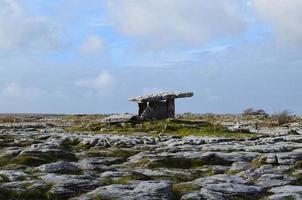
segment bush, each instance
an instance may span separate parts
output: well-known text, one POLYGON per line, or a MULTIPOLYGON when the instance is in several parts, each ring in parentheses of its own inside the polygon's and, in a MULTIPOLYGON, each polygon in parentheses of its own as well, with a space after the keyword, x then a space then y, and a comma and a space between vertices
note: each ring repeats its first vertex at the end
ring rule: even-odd
POLYGON ((291 114, 288 110, 285 110, 281 112, 273 115, 273 117, 277 122, 277 123, 279 126, 283 125, 287 123, 293 122, 294 120, 294 116, 292 115, 291 114))
POLYGON ((254 113, 254 109, 252 108, 248 108, 243 111, 243 115, 252 115, 254 113))
POLYGON ((243 113, 244 116, 254 115, 267 116, 265 117, 270 116, 262 109, 260 109, 256 110, 252 108, 248 108, 244 110, 243 113))

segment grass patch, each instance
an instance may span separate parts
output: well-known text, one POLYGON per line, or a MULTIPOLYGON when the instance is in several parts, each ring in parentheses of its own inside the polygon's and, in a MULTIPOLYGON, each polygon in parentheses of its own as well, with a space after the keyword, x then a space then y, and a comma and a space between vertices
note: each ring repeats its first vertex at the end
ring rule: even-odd
POLYGON ((181 199, 182 196, 186 194, 194 191, 198 191, 200 188, 197 186, 191 183, 177 183, 179 184, 174 184, 172 188, 173 195, 172 198, 173 200, 177 200, 181 199))
POLYGON ((293 169, 302 169, 302 161, 296 161, 295 166, 294 164, 293 169))
POLYGON ((266 158, 259 156, 255 158, 251 161, 251 164, 254 169, 257 168, 261 167, 261 166, 266 164, 266 158))
POLYGON ((203 161, 196 159, 178 158, 163 158, 165 159, 156 160, 149 163, 148 166, 150 168, 170 168, 187 169, 191 169, 199 167, 205 164, 203 161))
POLYGON ((100 180, 99 181, 102 186, 105 186, 113 184, 113 180, 109 178, 100 178, 100 180))
POLYGON ((50 149, 49 151, 45 152, 38 152, 32 151, 34 152, 28 152, 25 154, 20 154, 16 157, 10 160, 10 163, 15 164, 30 166, 31 166, 35 167, 40 165, 54 162, 59 161, 76 161, 78 160, 76 156, 74 154, 64 150, 60 151, 53 151, 50 149))
POLYGON ((66 141, 65 139, 61 145, 61 148, 68 151, 73 150, 74 147, 80 143, 80 142, 81 141, 77 140, 66 139, 66 141))
POLYGON ((0 183, 10 182, 9 181, 9 180, 7 176, 3 174, 0 174, 0 183))
POLYGON ((139 151, 131 149, 121 148, 115 148, 105 149, 101 149, 97 147, 92 147, 87 151, 87 155, 90 157, 118 157, 127 159, 128 158, 138 153, 139 153, 139 151))
POLYGON ((75 155, 67 152, 60 152, 62 153, 54 152, 48 152, 47 154, 41 153, 43 154, 35 153, 31 153, 24 155, 23 154, 16 157, 10 160, 9 163, 12 164, 22 165, 34 167, 40 166, 40 165, 54 162, 62 160, 67 161, 77 161, 77 159, 75 155))
POLYGON ((0 158, 0 167, 3 167, 9 164, 10 162, 10 158, 6 157, 7 156, 3 156, 1 157, 0 158))
POLYGON ((298 179, 293 183, 291 184, 295 185, 300 186, 302 185, 302 174, 298 174, 296 175, 292 175, 292 176, 298 179))
POLYGON ((110 116, 108 115, 103 114, 93 115, 88 115, 82 114, 84 115, 66 115, 63 117, 63 121, 68 122, 80 123, 82 122, 99 121, 105 118, 106 117, 110 116))
POLYGON ((11 161, 16 164, 30 166, 34 167, 44 164, 51 162, 52 161, 47 161, 46 159, 38 158, 40 157, 28 156, 19 156, 17 157, 11 161))
POLYGON ((6 147, 11 146, 11 143, 15 141, 14 140, 13 136, 9 135, 0 135, 0 147, 6 147))
POLYGON ((108 197, 100 196, 102 195, 98 195, 92 199, 95 200, 117 200, 117 198, 108 197))
POLYGON ((106 124, 108 123, 95 122, 81 123, 77 124, 65 130, 72 132, 81 132, 85 131, 89 132, 100 133, 131 134, 137 132, 143 132, 152 135, 156 135, 159 133, 164 133, 181 137, 190 135, 201 136, 223 137, 232 138, 243 138, 252 137, 256 134, 246 133, 236 133, 228 131, 220 125, 215 125, 208 122, 201 121, 181 120, 174 120, 168 119, 166 120, 161 120, 147 121, 142 123, 134 124, 128 123, 106 124))
POLYGON ((241 172, 240 170, 228 170, 224 173, 226 174, 233 175, 235 175, 241 172))
POLYGON ((26 185, 23 186, 27 188, 25 192, 18 192, 7 189, 0 189, 0 199, 13 199, 32 200, 39 200, 43 199, 48 200, 54 199, 48 195, 48 192, 52 186, 51 184, 47 184, 47 185, 40 187, 31 187, 31 185, 26 186, 26 185))
POLYGON ((154 180, 169 180, 174 182, 172 183, 178 183, 190 181, 194 180, 200 177, 200 176, 193 175, 191 176, 185 176, 182 174, 173 174, 172 176, 172 174, 169 176, 170 175, 166 176, 156 176, 151 178, 154 180))
POLYGON ((113 181, 112 184, 119 184, 124 185, 128 184, 128 181, 131 180, 129 177, 121 177, 119 178, 111 180, 113 181))
POLYGON ((296 161, 295 165, 291 167, 290 172, 291 176, 292 176, 297 179, 293 184, 294 185, 296 185, 301 186, 302 184, 302 174, 295 174, 295 170, 301 170, 302 168, 302 161, 300 160, 298 161, 296 161))
POLYGON ((133 171, 132 173, 131 171, 131 175, 127 176, 130 180, 152 180, 152 178, 148 176, 138 172, 133 171))
POLYGON ((155 168, 165 168, 186 169, 193 169, 206 165, 222 165, 229 166, 233 163, 232 162, 226 161, 216 157, 217 156, 213 155, 206 158, 201 158, 203 159, 197 158, 188 158, 182 157, 178 158, 172 157, 167 157, 153 160, 147 157, 145 157, 136 162, 131 164, 132 167, 142 167, 154 169, 155 168))
POLYGON ((135 167, 133 168, 138 167, 146 167, 151 160, 149 158, 145 157, 146 158, 143 158, 138 161, 134 163, 131 163, 131 167, 135 167))

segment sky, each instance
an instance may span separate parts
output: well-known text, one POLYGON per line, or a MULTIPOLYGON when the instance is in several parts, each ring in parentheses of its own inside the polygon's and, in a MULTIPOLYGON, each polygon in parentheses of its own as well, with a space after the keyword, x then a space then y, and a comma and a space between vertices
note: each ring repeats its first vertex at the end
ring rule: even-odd
POLYGON ((127 101, 129 97, 164 91, 192 91, 195 95, 191 98, 176 100, 176 112, 209 113, 240 113, 247 108, 261 108, 272 114, 287 109, 295 114, 302 114, 302 80, 302 0, 143 0, 58 0, 54 1, 44 0, 0 0, 0 113, 16 112, 21 113, 136 113, 137 104, 127 101))

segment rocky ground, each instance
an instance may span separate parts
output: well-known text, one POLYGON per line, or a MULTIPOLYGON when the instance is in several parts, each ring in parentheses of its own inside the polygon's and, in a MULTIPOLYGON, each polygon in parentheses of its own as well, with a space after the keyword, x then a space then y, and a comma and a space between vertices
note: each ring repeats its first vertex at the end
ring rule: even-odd
POLYGON ((124 135, 118 134, 98 134, 78 132, 72 133, 65 131, 64 127, 55 126, 44 122, 25 122, 21 123, 0 123, 0 199, 6 200, 15 199, 62 199, 85 200, 95 199, 99 200, 122 199, 129 200, 140 199, 151 200, 172 199, 191 200, 210 199, 215 200, 234 199, 272 199, 276 200, 287 199, 302 199, 302 124, 295 124, 289 127, 264 128, 256 130, 251 129, 253 136, 245 138, 205 137, 192 136, 178 137, 163 134, 155 135, 149 135, 145 133, 136 133, 124 135))

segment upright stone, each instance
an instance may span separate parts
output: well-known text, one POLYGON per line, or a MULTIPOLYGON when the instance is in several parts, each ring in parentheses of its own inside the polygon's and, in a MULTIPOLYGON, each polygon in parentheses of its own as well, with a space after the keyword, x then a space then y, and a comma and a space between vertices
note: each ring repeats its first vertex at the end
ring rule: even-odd
POLYGON ((167 105, 167 117, 170 118, 174 118, 175 116, 175 99, 168 99, 166 103, 167 105))
POLYGON ((147 103, 138 103, 139 108, 138 115, 141 116, 146 108, 147 108, 147 103))

